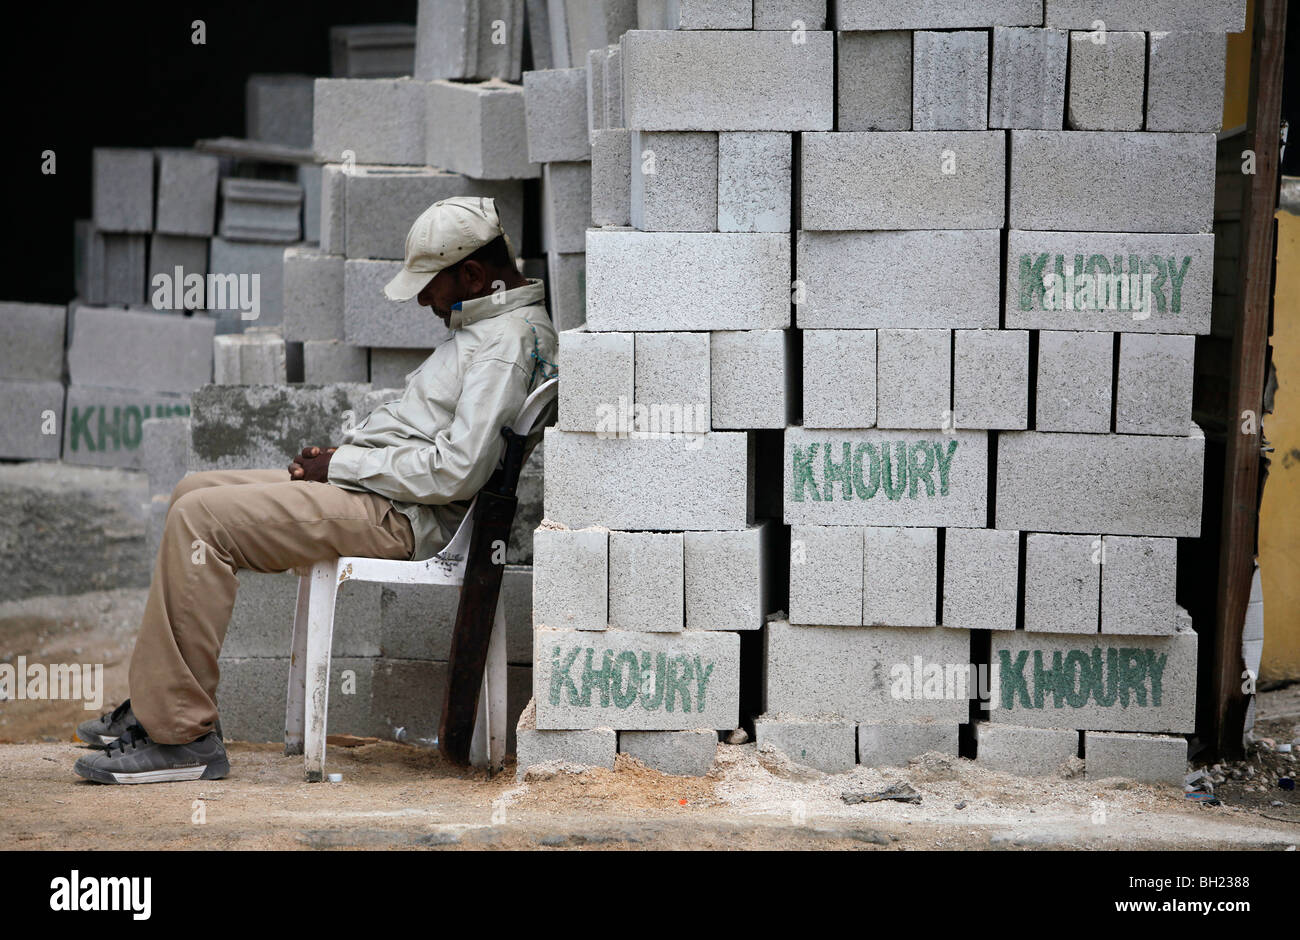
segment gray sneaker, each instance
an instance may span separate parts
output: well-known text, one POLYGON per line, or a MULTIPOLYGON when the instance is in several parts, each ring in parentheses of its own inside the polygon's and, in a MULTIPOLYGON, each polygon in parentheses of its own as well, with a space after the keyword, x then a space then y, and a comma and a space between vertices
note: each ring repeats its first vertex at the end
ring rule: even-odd
MULTIPOLYGON (((76 730, 77 737, 85 743, 93 747, 104 748, 118 738, 126 728, 138 723, 131 708, 130 699, 127 699, 111 712, 100 717, 83 723, 76 730)), ((215 722, 214 730, 218 737, 224 741, 219 717, 215 722)))
POLYGON ((223 743, 216 732, 211 732, 192 742, 180 745, 159 744, 151 739, 140 725, 134 723, 102 752, 86 755, 77 760, 74 769, 79 776, 101 783, 131 784, 221 779, 229 773, 229 764, 223 743))

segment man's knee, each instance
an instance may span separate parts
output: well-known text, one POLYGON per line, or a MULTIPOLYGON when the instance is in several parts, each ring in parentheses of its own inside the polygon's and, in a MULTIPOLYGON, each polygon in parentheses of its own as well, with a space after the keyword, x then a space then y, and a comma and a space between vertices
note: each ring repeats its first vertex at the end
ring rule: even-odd
POLYGON ((202 471, 189 474, 180 481, 172 490, 169 507, 174 507, 182 497, 198 489, 209 486, 216 485, 220 471, 202 471))

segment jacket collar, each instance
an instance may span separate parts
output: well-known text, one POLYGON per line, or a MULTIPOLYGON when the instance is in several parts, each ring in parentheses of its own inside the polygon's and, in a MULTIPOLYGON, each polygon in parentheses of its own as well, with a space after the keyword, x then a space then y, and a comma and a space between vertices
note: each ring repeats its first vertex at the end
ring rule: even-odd
POLYGON ((544 282, 531 277, 526 285, 502 292, 457 303, 453 306, 448 325, 450 329, 455 330, 521 307, 543 303, 545 294, 544 282))

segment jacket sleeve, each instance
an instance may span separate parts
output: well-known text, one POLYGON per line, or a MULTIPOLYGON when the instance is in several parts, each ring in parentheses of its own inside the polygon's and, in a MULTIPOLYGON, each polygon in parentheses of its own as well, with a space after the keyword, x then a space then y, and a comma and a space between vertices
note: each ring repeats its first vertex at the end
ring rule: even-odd
POLYGON ((466 371, 456 414, 450 426, 436 433, 433 444, 411 444, 372 448, 347 444, 340 446, 331 459, 328 471, 329 482, 361 488, 395 500, 423 504, 444 504, 473 497, 487 481, 500 458, 504 442, 499 431, 515 419, 526 398, 528 377, 516 363, 502 358, 487 357, 473 362, 466 371))

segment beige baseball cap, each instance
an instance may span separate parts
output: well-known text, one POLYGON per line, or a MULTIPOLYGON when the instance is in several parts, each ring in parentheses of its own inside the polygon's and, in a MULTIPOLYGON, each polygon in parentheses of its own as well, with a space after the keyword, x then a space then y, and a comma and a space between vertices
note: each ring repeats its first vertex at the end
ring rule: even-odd
POLYGON ((493 199, 487 197, 464 196, 448 198, 435 203, 425 210, 412 225, 406 238, 403 268, 384 288, 383 294, 392 301, 406 301, 418 295, 439 271, 454 264, 495 239, 505 234, 493 199))

